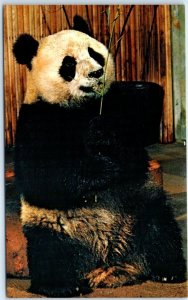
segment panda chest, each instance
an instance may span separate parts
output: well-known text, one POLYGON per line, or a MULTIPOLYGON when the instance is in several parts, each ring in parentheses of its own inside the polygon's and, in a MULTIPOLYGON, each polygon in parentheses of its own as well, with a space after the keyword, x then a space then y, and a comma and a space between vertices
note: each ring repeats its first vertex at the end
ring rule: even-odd
POLYGON ((50 157, 54 156, 54 158, 57 156, 68 156, 66 157, 82 156, 84 152, 84 142, 88 127, 89 120, 80 116, 69 114, 68 115, 58 113, 43 115, 37 123, 36 121, 36 129, 34 133, 35 138, 34 139, 35 141, 30 140, 39 146, 37 147, 41 148, 41 153, 45 153, 50 157))

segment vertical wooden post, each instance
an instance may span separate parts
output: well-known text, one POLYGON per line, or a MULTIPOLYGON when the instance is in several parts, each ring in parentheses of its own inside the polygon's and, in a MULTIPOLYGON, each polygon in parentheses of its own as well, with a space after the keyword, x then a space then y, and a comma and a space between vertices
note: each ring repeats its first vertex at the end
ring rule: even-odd
POLYGON ((164 58, 166 62, 165 74, 166 75, 161 77, 163 87, 165 92, 164 99, 163 121, 163 125, 162 142, 165 143, 173 142, 174 140, 174 130, 173 105, 172 84, 172 62, 171 41, 171 29, 170 10, 170 6, 168 5, 164 5, 164 15, 163 13, 164 19, 163 17, 164 25, 164 34, 165 58, 164 58))

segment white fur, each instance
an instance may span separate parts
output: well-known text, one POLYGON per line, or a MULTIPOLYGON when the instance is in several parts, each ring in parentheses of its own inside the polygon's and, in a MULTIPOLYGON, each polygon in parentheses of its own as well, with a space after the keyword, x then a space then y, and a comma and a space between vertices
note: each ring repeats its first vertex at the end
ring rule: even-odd
POLYGON ((64 30, 44 38, 40 43, 37 54, 32 61, 32 70, 28 74, 27 89, 25 99, 25 103, 34 103, 39 96, 51 103, 59 103, 62 105, 69 105, 73 103, 78 103, 84 100, 85 96, 94 96, 99 97, 108 90, 110 85, 115 78, 115 72, 114 63, 111 54, 109 54, 108 49, 102 44, 84 33, 72 30, 64 30), (60 76, 59 72, 63 59, 66 55, 73 56, 77 61, 75 78, 69 82, 65 80, 60 76), (89 56, 88 47, 92 48, 99 53, 105 58, 105 65, 103 68, 106 74, 99 78, 89 78, 88 73, 99 70, 102 66, 89 56), (80 86, 91 87, 95 91, 91 93, 86 93, 80 90, 80 86))
POLYGON ((61 238, 61 234, 69 236, 70 238, 78 240, 87 245, 92 249, 95 254, 100 256, 105 261, 109 252, 109 244, 114 245, 113 249, 110 250, 120 256, 125 252, 123 251, 127 246, 127 239, 132 233, 132 228, 134 221, 132 217, 128 215, 123 219, 122 219, 120 214, 116 213, 104 208, 79 208, 72 210, 65 211, 54 209, 54 210, 42 208, 31 205, 22 197, 21 206, 21 220, 23 226, 47 228, 54 233, 60 233, 59 238, 61 238), (119 228, 119 239, 114 232, 114 228, 119 228))

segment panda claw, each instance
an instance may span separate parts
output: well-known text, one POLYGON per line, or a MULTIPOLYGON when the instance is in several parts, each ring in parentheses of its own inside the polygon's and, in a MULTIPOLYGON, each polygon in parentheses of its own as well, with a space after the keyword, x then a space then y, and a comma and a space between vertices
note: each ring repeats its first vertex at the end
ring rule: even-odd
POLYGON ((164 283, 171 282, 176 282, 177 280, 177 276, 161 277, 163 276, 153 276, 153 278, 151 278, 155 281, 160 282, 166 282, 164 283))
POLYGON ((162 277, 162 281, 165 282, 167 282, 167 277, 162 277))

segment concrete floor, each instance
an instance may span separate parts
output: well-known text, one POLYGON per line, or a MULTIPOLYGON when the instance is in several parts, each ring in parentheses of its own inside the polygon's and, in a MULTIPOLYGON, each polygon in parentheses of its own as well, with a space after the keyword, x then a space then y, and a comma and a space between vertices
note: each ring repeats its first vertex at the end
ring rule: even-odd
POLYGON ((174 214, 176 218, 181 229, 183 241, 184 256, 187 258, 187 182, 186 159, 186 147, 181 143, 176 143, 172 144, 165 145, 157 144, 148 147, 148 151, 151 157, 159 162, 161 166, 163 175, 163 187, 166 192, 170 195, 170 201, 173 208, 174 214))
MULTIPOLYGON (((161 164, 163 176, 163 187, 171 197, 169 201, 170 201, 173 208, 176 219, 181 229, 183 241, 183 247, 185 258, 187 257, 187 208, 186 185, 186 147, 181 143, 175 143, 166 145, 156 144, 148 147, 148 149, 150 156, 161 164)), ((188 297, 188 287, 187 282, 176 284, 155 283, 148 281, 148 282, 138 285, 113 289, 97 289, 90 294, 83 296, 88 298, 97 297, 158 297, 188 297)), ((7 175, 6 190, 6 216, 8 225, 12 222, 14 228, 14 221, 18 223, 18 215, 19 211, 18 196, 15 190, 14 179, 11 175, 11 170, 13 166, 12 159, 12 152, 6 153, 6 168, 8 176, 7 175)), ((27 275, 28 270, 24 269, 23 273, 21 274, 22 278, 18 278, 17 274, 14 269, 12 275, 7 281, 7 296, 15 298, 38 298, 42 296, 27 293, 27 289, 30 283, 28 278, 23 276, 27 275)), ((11 268, 12 265, 11 256, 7 256, 9 267, 11 268)))

